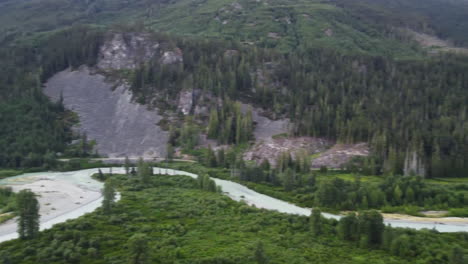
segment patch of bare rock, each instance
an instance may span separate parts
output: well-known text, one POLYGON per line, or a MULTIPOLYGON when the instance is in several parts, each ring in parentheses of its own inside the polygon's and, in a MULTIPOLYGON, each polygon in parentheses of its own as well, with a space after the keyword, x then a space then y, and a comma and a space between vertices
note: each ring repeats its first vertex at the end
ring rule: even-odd
POLYGON ((267 159, 271 165, 275 166, 280 155, 285 152, 290 152, 294 158, 294 153, 301 151, 306 151, 310 155, 319 153, 325 151, 334 144, 332 142, 323 138, 305 137, 294 137, 290 138, 281 136, 264 140, 257 143, 243 155, 245 160, 254 161, 258 164, 267 159))
POLYGON ((319 168, 321 167, 334 168, 338 169, 344 167, 353 158, 357 156, 369 156, 369 148, 367 143, 347 144, 335 144, 335 142, 323 138, 309 137, 293 137, 280 136, 272 138, 267 138, 259 141, 253 146, 245 152, 243 158, 247 161, 253 161, 258 164, 267 159, 272 166, 276 166, 277 161, 282 153, 290 153, 292 158, 294 159, 296 153, 305 152, 309 155, 314 156, 311 163, 311 168, 319 168))
POLYGON ((340 168, 350 161, 353 157, 360 156, 368 156, 370 151, 367 143, 359 143, 355 144, 337 144, 328 150, 323 153, 312 161, 312 168, 319 168, 323 166, 330 168, 340 168))
POLYGON ((114 33, 108 37, 100 49, 97 67, 102 70, 110 70, 133 69, 137 68, 142 63, 147 62, 156 57, 159 57, 160 64, 168 64, 181 63, 183 60, 183 55, 181 50, 176 47, 170 47, 164 43, 161 43, 154 39, 150 34, 140 33, 114 33))
POLYGON ((100 49, 98 63, 98 68, 103 69, 134 69, 141 63, 147 61, 155 55, 160 45, 159 43, 150 39, 149 35, 145 34, 131 34, 115 33, 108 40, 104 42, 100 49))
POLYGON ((457 47, 449 41, 440 38, 436 36, 424 33, 418 32, 408 29, 404 30, 411 36, 413 37, 416 42, 417 42, 423 47, 429 48, 431 53, 436 53, 441 51, 468 54, 468 48, 464 47, 457 47))
POLYGON ((149 110, 146 106, 133 102, 131 93, 125 84, 115 87, 115 83, 107 82, 105 76, 92 72, 88 67, 82 67, 77 70, 67 70, 58 73, 48 80, 44 90, 45 94, 54 100, 58 100, 62 96, 65 107, 77 113, 80 119, 78 131, 87 133, 89 139, 96 140, 98 153, 113 157, 132 156, 161 157, 165 156, 168 133, 160 128, 157 124, 163 118, 154 110, 149 110))
MULTIPOLYGON (((112 157, 133 156, 156 157, 164 157, 166 152, 166 146, 168 139, 168 133, 158 126, 163 117, 159 115, 157 107, 150 109, 146 106, 134 102, 133 95, 125 81, 110 81, 105 76, 115 70, 130 69, 135 69, 143 63, 153 60, 165 65, 183 63, 183 54, 180 49, 158 40, 150 34, 142 33, 114 33, 109 34, 100 48, 96 68, 81 67, 75 70, 68 70, 58 73, 48 81, 44 90, 45 94, 54 100, 58 100, 62 96, 65 107, 77 113, 80 119, 78 130, 87 133, 89 139, 96 140, 98 153, 112 157)), ((188 90, 180 93, 177 105, 179 110, 186 115, 192 110, 193 100, 193 92, 188 90)))
POLYGON ((180 92, 177 106, 178 110, 182 112, 185 116, 186 115, 190 114, 191 111, 193 106, 193 100, 194 94, 192 90, 184 90, 180 92))

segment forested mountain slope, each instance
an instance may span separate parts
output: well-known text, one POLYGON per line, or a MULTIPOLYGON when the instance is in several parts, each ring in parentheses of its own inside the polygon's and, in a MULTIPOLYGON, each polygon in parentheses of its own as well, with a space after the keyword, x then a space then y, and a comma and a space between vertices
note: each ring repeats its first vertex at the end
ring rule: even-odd
POLYGON ((335 221, 322 222, 318 209, 310 219, 261 211, 200 190, 219 191, 209 176, 239 181, 291 202, 337 210, 360 210, 375 209, 418 214, 428 210, 448 210, 442 214, 466 216, 467 192, 466 179, 439 179, 445 177, 466 177, 468 172, 468 56, 425 49, 415 41, 414 34, 428 34, 463 49, 468 43, 464 32, 468 32, 466 0, 418 0, 255 0, 0 0, 0 168, 47 170, 54 169, 78 169, 82 164, 76 157, 91 157, 96 149, 106 155, 150 155, 166 158, 167 166, 186 166, 201 176, 197 182, 178 177, 170 178, 151 175, 150 165, 140 161, 135 172, 126 158, 127 176, 97 174, 100 180, 116 183, 123 198, 114 208, 63 224, 30 240, 9 242, 0 252, 0 263, 66 262, 125 263, 129 248, 138 248, 138 239, 128 237, 138 232, 150 236, 143 243, 153 261, 190 263, 363 263, 373 258, 379 263, 465 263, 467 234, 439 234, 435 231, 415 231, 384 228, 379 212, 364 212, 335 221), (257 159, 250 155, 260 144, 274 144, 275 156, 268 162, 269 153, 257 159), (270 262, 261 243, 253 250, 246 245, 264 234, 266 252, 273 257, 270 262), (173 157, 196 160, 200 163, 170 163, 173 157), (338 163, 332 159, 347 152, 351 153, 338 163), (233 231, 220 236, 213 229, 233 231), (97 148, 87 135, 98 141, 97 148), (59 157, 69 161, 58 164, 59 157))
POLYGON ((306 46, 335 48, 343 51, 407 57, 421 53, 409 36, 401 32, 401 27, 409 27, 418 31, 435 34, 443 38, 450 39, 461 45, 466 44, 467 19, 465 15, 467 11, 466 4, 462 1, 448 1, 434 0, 421 2, 417 0, 405 1, 357 1, 335 0, 328 1, 280 0, 251 1, 211 0, 198 1, 176 0, 137 0, 130 3, 126 1, 84 0, 73 1, 65 0, 46 0, 42 1, 24 0, 17 1, 3 0, 0 4, 0 31, 3 39, 9 39, 33 32, 42 31, 49 31, 79 23, 105 25, 120 23, 137 22, 150 26, 156 30, 186 35, 193 35, 229 39, 264 47, 274 47, 284 51, 289 51, 306 46))
POLYGON ((420 32, 432 34, 451 41, 456 45, 465 46, 468 44, 468 35, 466 34, 468 25, 467 15, 468 11, 468 2, 463 0, 447 0, 445 1, 435 0, 358 0, 354 1, 346 0, 334 0, 338 5, 348 10, 352 14, 362 20, 379 24, 383 26, 390 25, 397 27, 408 27, 420 32))
MULTIPOLYGON (((57 152, 66 152, 66 147, 73 137, 69 126, 77 121, 73 114, 66 112, 60 102, 51 104, 40 91, 41 85, 59 71, 84 65, 96 68, 100 50, 115 32, 143 32, 153 29, 167 31, 171 34, 150 34, 182 58, 174 65, 164 65, 164 53, 151 54, 150 59, 127 69, 116 69, 107 73, 111 78, 127 81, 136 102, 167 110, 174 106, 182 92, 209 105, 208 110, 192 127, 190 120, 177 123, 178 130, 170 131, 170 144, 194 146, 192 140, 182 138, 204 126, 208 126, 207 136, 223 144, 241 144, 253 139, 251 117, 240 109, 237 100, 264 110, 274 118, 289 118, 293 123, 291 135, 319 137, 346 143, 368 142, 371 148, 371 157, 361 162, 373 173, 407 173, 411 171, 429 176, 463 176, 467 165, 467 90, 467 58, 454 55, 428 56, 398 29, 405 27, 451 39, 458 44, 464 44, 462 34, 443 30, 453 24, 447 15, 432 13, 441 4, 434 0, 426 8, 415 10, 417 1, 402 3, 398 1, 383 2, 309 1, 262 1, 258 2, 211 0, 201 2, 183 1, 93 1, 12 1, 0 1, 0 30, 2 34, 2 77, 0 81, 2 106, 1 118, 3 134, 1 165, 17 167, 42 164, 47 160, 52 160, 57 152), (445 27, 438 27, 437 18, 446 21, 445 27), (93 24, 85 27, 69 25, 93 24)), ((450 1, 446 10, 456 9, 454 15, 464 12, 465 1, 450 1)), ((454 28, 465 28, 461 17, 454 28)), ((85 155, 87 147, 83 145, 81 150, 72 152, 85 155)), ((189 115, 196 114, 195 103, 193 108, 187 110, 189 115)), ((167 130, 171 125, 170 118, 165 120, 167 130)))

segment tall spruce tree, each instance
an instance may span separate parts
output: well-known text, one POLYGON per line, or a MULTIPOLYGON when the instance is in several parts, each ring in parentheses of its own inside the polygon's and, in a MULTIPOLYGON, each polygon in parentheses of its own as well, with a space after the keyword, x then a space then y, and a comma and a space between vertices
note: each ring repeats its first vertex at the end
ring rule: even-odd
POLYGON ((106 181, 104 185, 104 187, 102 191, 103 196, 102 207, 104 214, 109 214, 114 206, 115 204, 115 200, 116 194, 115 189, 113 185, 110 181, 106 181))
POLYGON ((128 241, 128 245, 130 250, 130 263, 133 264, 143 264, 148 263, 149 251, 149 247, 148 243, 149 239, 145 234, 138 233, 130 237, 128 241))
POLYGON ((320 209, 316 208, 314 208, 310 217, 310 230, 313 236, 317 236, 321 234, 322 232, 322 220, 321 213, 320 209))
POLYGON ((124 165, 126 175, 129 175, 130 169, 131 164, 129 159, 127 155, 125 158, 124 165))
POLYGON ((29 239, 33 238, 37 235, 39 231, 40 223, 39 204, 35 194, 29 190, 23 190, 18 193, 17 198, 18 222, 18 231, 20 239, 29 239))

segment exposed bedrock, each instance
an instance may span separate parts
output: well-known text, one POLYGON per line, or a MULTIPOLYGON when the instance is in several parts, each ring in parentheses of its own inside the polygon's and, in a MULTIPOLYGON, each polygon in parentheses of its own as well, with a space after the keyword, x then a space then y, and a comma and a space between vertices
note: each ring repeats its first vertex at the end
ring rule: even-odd
POLYGON ((103 75, 91 73, 90 68, 82 67, 75 71, 66 70, 56 74, 46 84, 44 91, 52 100, 58 100, 62 94, 65 107, 77 113, 80 118, 79 130, 87 133, 89 139, 96 140, 98 153, 111 157, 134 156, 157 157, 164 157, 169 134, 163 130, 156 124, 163 118, 154 110, 149 110, 146 106, 133 102, 131 93, 126 85, 116 85, 106 81, 103 75))
POLYGON ((294 137, 290 138, 284 137, 278 137, 276 138, 271 138, 263 140, 257 143, 247 151, 244 155, 244 160, 250 160, 254 161, 258 164, 264 160, 268 160, 271 165, 276 166, 277 161, 281 154, 287 152, 291 153, 293 158, 295 153, 299 151, 305 151, 309 154, 316 154, 325 151, 334 143, 328 140, 320 138, 308 137, 294 137))
POLYGON ((144 34, 125 34, 119 33, 114 35, 102 45, 100 49, 98 67, 102 69, 134 69, 141 63, 146 62, 154 56, 158 50, 160 44, 151 40, 149 36, 144 34))
POLYGON ((271 119, 265 115, 262 109, 258 108, 251 107, 251 105, 242 103, 241 108, 242 112, 245 113, 249 110, 253 111, 252 112, 252 118, 255 124, 254 133, 254 137, 257 142, 266 140, 270 140, 273 136, 283 134, 288 134, 290 125, 290 120, 286 118, 274 120, 271 119))
POLYGON ((369 147, 367 143, 358 143, 354 144, 337 144, 316 158, 312 162, 312 167, 319 168, 323 166, 331 168, 340 168, 350 161, 355 157, 363 157, 368 156, 370 152, 369 147))

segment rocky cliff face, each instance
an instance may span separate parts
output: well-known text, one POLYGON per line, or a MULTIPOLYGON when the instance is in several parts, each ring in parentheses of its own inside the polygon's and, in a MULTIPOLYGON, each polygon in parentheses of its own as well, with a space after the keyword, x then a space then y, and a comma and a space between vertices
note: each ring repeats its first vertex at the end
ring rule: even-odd
POLYGON ((139 33, 114 33, 109 38, 102 46, 100 49, 99 58, 97 66, 99 69, 108 70, 134 69, 143 63, 148 62, 153 59, 158 59, 160 63, 166 65, 168 64, 183 63, 183 52, 178 48, 170 48, 156 40, 149 34, 139 33))
MULTIPOLYGON (((145 62, 159 63, 165 65, 183 63, 183 51, 176 47, 171 47, 165 43, 160 43, 149 35, 133 33, 114 33, 101 47, 96 68, 92 69, 84 66, 77 70, 66 70, 55 75, 47 82, 44 92, 55 101, 63 96, 64 105, 78 114, 80 118, 79 132, 87 132, 88 138, 96 140, 98 152, 109 157, 140 156, 148 158, 165 156, 169 134, 157 125, 163 118, 158 112, 158 108, 147 109, 148 107, 134 102, 132 94, 125 81, 108 81, 105 76, 107 72, 125 69, 134 69, 145 62)), ((364 156, 368 154, 367 145, 337 145, 333 147, 333 143, 325 139, 308 137, 292 138, 274 135, 289 134, 290 120, 286 119, 273 120, 261 109, 242 104, 241 108, 244 112, 251 108, 255 125, 254 134, 256 142, 244 155, 244 159, 260 162, 267 158, 274 166, 279 155, 284 152, 294 153, 305 150, 309 154, 321 154, 310 164, 314 167, 326 166, 336 168, 341 166, 355 156, 364 156)), ((222 100, 209 94, 201 94, 199 90, 188 88, 181 91, 173 103, 183 115, 195 114, 199 121, 207 118, 210 106, 222 104, 222 100)), ((260 80, 260 85, 275 85, 268 82, 271 68, 276 66, 268 63, 264 70, 256 73, 260 80)), ((165 122, 174 122, 175 113, 164 112, 165 122)), ((216 141, 202 140, 202 146, 217 146, 216 141)), ((237 56, 237 51, 229 50, 224 54, 228 57, 237 56)))
POLYGON ((104 43, 100 49, 98 64, 98 68, 106 70, 107 69, 135 69, 139 64, 151 60, 159 50, 159 43, 151 39, 149 35, 143 34, 133 34, 129 33, 125 34, 121 33, 115 33, 109 40, 104 43))
MULTIPOLYGON (((112 157, 132 156, 155 157, 164 157, 166 153, 166 147, 168 140, 168 133, 164 131, 157 125, 162 119, 156 107, 150 110, 145 106, 132 101, 132 94, 126 82, 116 82, 106 81, 105 73, 115 70, 134 69, 147 62, 153 60, 165 65, 170 64, 183 63, 183 58, 181 49, 171 47, 154 39, 151 35, 142 33, 113 33, 104 43, 100 49, 98 61, 96 67, 100 72, 84 67, 74 71, 66 70, 55 75, 47 82, 44 92, 54 100, 58 100, 63 95, 64 105, 78 114, 80 118, 80 125, 77 129, 81 132, 86 132, 90 139, 96 140, 98 153, 112 157)), ((184 91, 180 96, 180 110, 185 114, 189 114, 192 107, 192 92, 184 91)))
POLYGON ((86 66, 74 71, 66 70, 55 75, 46 84, 44 92, 54 100, 58 100, 62 93, 64 105, 78 114, 80 118, 80 124, 78 128, 81 132, 86 132, 90 139, 96 140, 98 153, 112 157, 133 156, 160 157, 165 156, 168 133, 162 130, 157 124, 162 118, 157 112, 148 110, 146 106, 138 104, 132 101, 132 95, 125 84, 119 85, 114 89, 115 83, 106 82, 105 77, 99 74, 94 74, 86 66))

